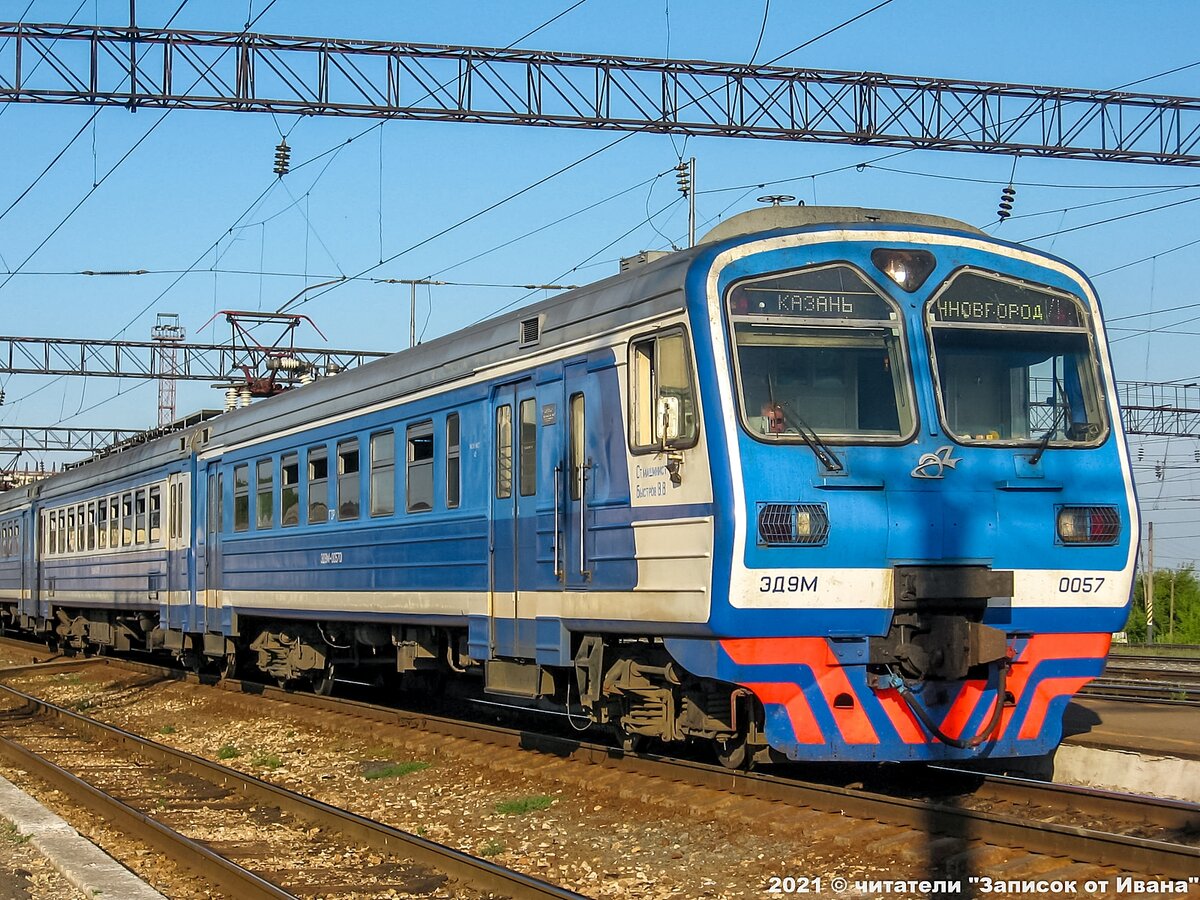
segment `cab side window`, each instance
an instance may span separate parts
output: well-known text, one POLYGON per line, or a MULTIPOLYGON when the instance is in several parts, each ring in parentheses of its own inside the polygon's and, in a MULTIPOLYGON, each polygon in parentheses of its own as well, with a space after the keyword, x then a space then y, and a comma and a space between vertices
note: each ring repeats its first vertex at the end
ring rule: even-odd
POLYGON ((634 448, 646 450, 680 449, 695 446, 698 436, 698 420, 690 354, 686 336, 682 329, 673 329, 633 341, 630 353, 630 401, 629 405, 631 442, 634 448))

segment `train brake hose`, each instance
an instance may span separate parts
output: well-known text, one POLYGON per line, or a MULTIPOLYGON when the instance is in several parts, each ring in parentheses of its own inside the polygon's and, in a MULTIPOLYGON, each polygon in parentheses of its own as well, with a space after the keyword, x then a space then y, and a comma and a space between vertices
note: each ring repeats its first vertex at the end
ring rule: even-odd
POLYGON ((996 698, 991 717, 985 727, 972 739, 964 740, 948 737, 933 721, 926 710, 921 706, 904 680, 887 667, 889 678, 881 681, 881 686, 894 688, 932 736, 943 743, 958 749, 974 749, 990 739, 999 726, 1002 716, 1006 692, 1007 660, 1002 660, 999 664, 998 680, 996 698))

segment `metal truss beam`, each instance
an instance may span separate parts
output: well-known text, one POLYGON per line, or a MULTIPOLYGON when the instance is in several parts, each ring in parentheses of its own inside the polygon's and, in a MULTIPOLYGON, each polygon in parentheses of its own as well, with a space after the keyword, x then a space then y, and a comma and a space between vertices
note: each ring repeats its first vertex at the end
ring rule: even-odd
MULTIPOLYGON (((0 336, 0 374, 83 375, 94 377, 157 378, 163 373, 157 371, 155 349, 161 346, 155 341, 142 342, 0 336)), ((302 348, 266 348, 177 342, 176 368, 170 375, 177 380, 240 383, 251 373, 262 373, 272 368, 272 361, 282 358, 294 359, 299 364, 290 371, 308 370, 320 374, 338 372, 390 354, 383 352, 302 348)))
POLYGON ((1200 384, 1180 384, 1144 382, 1117 382, 1117 389, 1126 430, 1129 435, 1174 436, 1200 438, 1200 384))
POLYGON ((1200 165, 1200 99, 1184 97, 768 66, 318 38, 74 25, 0 23, 0 101, 156 107, 548 126, 854 144, 1190 166, 1200 165))
POLYGON ((145 432, 141 430, 58 427, 34 427, 0 426, 0 453, 17 453, 30 451, 51 452, 93 453, 116 444, 137 438, 145 432))

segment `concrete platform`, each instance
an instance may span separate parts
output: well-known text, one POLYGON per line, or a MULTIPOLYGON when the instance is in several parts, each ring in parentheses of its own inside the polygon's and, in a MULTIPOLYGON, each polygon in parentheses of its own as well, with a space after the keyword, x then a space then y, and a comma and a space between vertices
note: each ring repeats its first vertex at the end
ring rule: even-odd
POLYGON ((1070 703, 1064 715, 1064 741, 1054 753, 1036 760, 1030 760, 1016 768, 1025 773, 1056 782, 1125 791, 1200 803, 1200 709, 1181 705, 1140 703, 1093 699, 1081 697, 1070 703))
POLYGON ((1160 756, 1167 756, 1200 761, 1200 708, 1180 705, 1128 702, 1079 697, 1069 704, 1064 715, 1064 744, 1160 756))
POLYGON ((0 776, 0 819, 12 823, 19 833, 30 836, 30 844, 43 854, 68 882, 89 897, 121 898, 125 900, 166 900, 162 895, 81 835, 65 821, 5 779, 0 776))

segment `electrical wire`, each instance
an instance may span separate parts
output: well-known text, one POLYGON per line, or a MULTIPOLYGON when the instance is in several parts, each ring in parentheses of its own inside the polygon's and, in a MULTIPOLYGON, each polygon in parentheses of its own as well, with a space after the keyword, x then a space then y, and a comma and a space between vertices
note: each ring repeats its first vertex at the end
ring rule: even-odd
POLYGON ((795 47, 773 58, 764 64, 768 66, 773 65, 788 56, 810 46, 820 40, 856 22, 893 2, 893 0, 883 0, 880 3, 850 18, 795 47))
MULTIPOLYGON (((636 132, 628 132, 620 137, 520 189, 431 235, 399 251, 381 262, 373 264, 355 274, 355 278, 365 275, 479 218, 494 210, 500 206, 540 186, 608 150, 633 136, 636 132)), ((296 297, 281 306, 276 312, 284 312, 303 306, 339 287, 346 282, 341 282, 297 301, 296 297)))
POLYGON ((1129 268, 1154 259, 1200 244, 1200 238, 1198 238, 1172 248, 1161 251, 1155 254, 1096 273, 1090 277, 1096 278, 1129 268))
POLYGON ((753 51, 750 57, 749 64, 753 65, 761 48, 769 15, 770 7, 770 0, 764 0, 764 9, 758 38, 753 51))
MULTIPOLYGON (((11 280, 16 271, 20 271, 67 223, 86 202, 158 128, 174 110, 168 108, 149 128, 84 195, 33 250, 17 268, 0 282, 0 292, 4 289, 11 280)), ((193 82, 187 89, 186 93, 195 87, 229 51, 229 47, 220 53, 193 82)), ((279 0, 270 0, 265 9, 258 15, 261 19, 279 0)), ((183 0, 172 19, 180 13, 189 0, 183 0)))
POLYGON ((1076 226, 1023 239, 1024 243, 1061 235, 1097 226, 1175 207, 1200 200, 1200 196, 1198 196, 1155 207, 1076 226))
MULTIPOLYGON (((652 217, 659 215, 669 210, 682 201, 682 197, 671 200, 672 202, 662 207, 646 219, 640 222, 574 266, 555 277, 552 281, 560 281, 577 270, 583 267, 597 256, 646 225, 652 217)), ((483 321, 520 304, 534 296, 537 291, 533 291, 495 309, 470 323, 468 327, 478 324, 483 321)))

